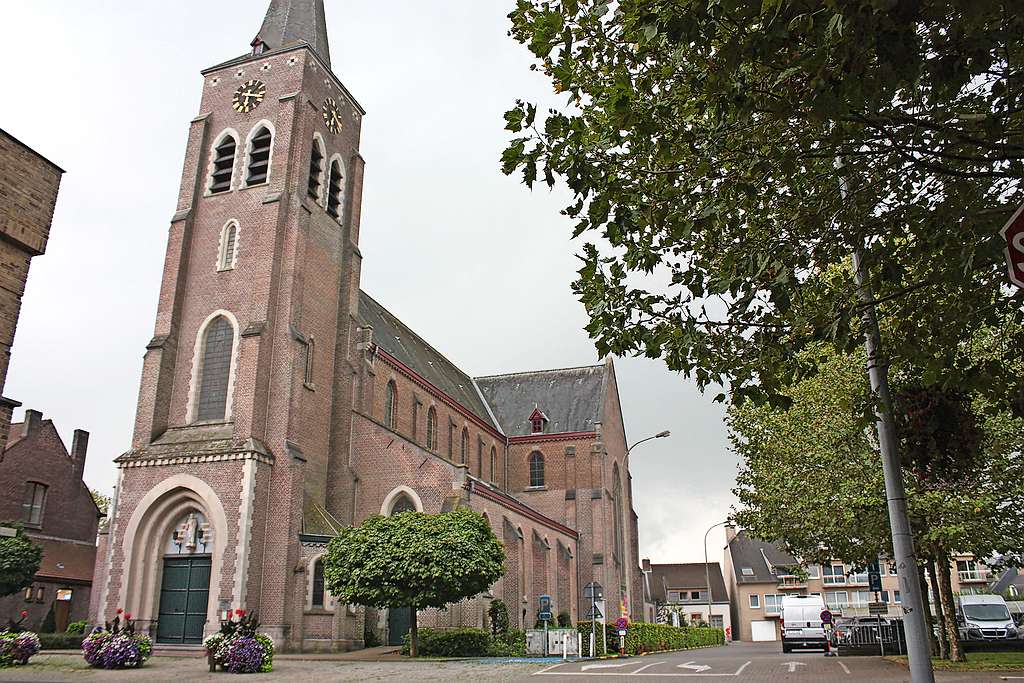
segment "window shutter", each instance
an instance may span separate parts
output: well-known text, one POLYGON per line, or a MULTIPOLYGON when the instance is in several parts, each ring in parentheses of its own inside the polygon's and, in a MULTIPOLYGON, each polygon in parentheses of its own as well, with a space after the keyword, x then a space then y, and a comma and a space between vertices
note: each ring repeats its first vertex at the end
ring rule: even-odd
POLYGON ((268 128, 262 127, 252 140, 252 145, 250 154, 248 170, 247 185, 261 184, 267 181, 272 140, 272 136, 268 128))
POLYGON ((215 149, 215 157, 210 192, 213 194, 225 192, 230 190, 235 158, 236 142, 233 137, 227 136, 215 149))

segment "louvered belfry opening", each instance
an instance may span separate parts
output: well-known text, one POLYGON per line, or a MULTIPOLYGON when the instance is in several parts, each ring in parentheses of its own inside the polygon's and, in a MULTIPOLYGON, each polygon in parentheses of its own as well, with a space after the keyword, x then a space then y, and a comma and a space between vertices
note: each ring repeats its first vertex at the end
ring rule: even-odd
POLYGON ((214 167, 210 189, 213 194, 230 191, 236 150, 236 140, 228 135, 215 149, 214 167))
POLYGON ((266 182, 269 170, 269 163, 272 140, 271 132, 266 127, 262 127, 252 139, 252 145, 250 154, 246 184, 253 185, 266 182))
POLYGON ((327 213, 336 219, 339 218, 342 192, 342 177, 339 164, 333 161, 330 168, 330 175, 328 191, 327 213))
POLYGON ((319 196, 321 184, 321 177, 323 170, 323 165, 324 155, 318 142, 314 140, 311 153, 309 173, 308 190, 308 196, 315 200, 319 200, 319 196))

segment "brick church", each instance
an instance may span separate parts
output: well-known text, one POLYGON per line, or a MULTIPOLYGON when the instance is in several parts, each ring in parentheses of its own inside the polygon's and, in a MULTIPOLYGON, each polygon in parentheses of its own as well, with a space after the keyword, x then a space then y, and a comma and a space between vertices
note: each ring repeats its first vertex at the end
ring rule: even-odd
POLYGON ((359 238, 364 161, 359 150, 363 109, 332 70, 322 0, 273 0, 248 54, 204 70, 200 112, 191 122, 177 207, 171 221, 153 339, 147 344, 132 447, 116 460, 119 476, 108 534, 100 538, 92 614, 95 622, 111 617, 118 607, 131 611, 161 644, 196 644, 215 630, 227 609, 257 610, 266 632, 288 651, 361 648, 367 631, 395 644, 408 629, 408 610, 374 610, 336 603, 324 586, 321 557, 335 530, 374 515, 414 510, 435 513, 465 505, 486 515, 506 551, 506 574, 485 595, 420 616, 422 625, 485 625, 489 600, 503 598, 515 626, 533 625, 539 595, 552 595, 555 613, 586 616, 583 586, 594 580, 602 584, 612 618, 624 607, 637 619, 643 614, 643 592, 623 421, 612 364, 471 378, 361 289, 359 238))

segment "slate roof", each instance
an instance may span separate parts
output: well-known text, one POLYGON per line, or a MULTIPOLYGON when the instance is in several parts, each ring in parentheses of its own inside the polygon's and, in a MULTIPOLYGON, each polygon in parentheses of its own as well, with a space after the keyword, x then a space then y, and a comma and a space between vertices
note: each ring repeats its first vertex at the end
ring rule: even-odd
POLYGON ((330 54, 323 0, 272 0, 258 35, 269 49, 273 50, 295 42, 306 42, 330 68, 330 54))
MULTIPOLYGON (((705 571, 705 563, 685 563, 681 564, 651 564, 650 586, 652 598, 658 603, 667 603, 667 591, 671 589, 706 590, 708 576, 705 571)), ((707 564, 710 577, 712 603, 728 603, 729 600, 720 564, 715 562, 707 564)))
POLYGON ((791 567, 799 564, 798 560, 773 543, 763 541, 750 537, 745 530, 741 530, 728 544, 728 550, 731 554, 733 567, 737 583, 776 583, 779 577, 770 570, 769 563, 776 567, 791 567), (745 566, 753 569, 753 576, 744 576, 742 570, 745 566))
POLYGON ((539 408, 548 418, 547 433, 588 432, 595 430, 595 422, 600 421, 604 395, 605 365, 595 365, 582 367, 517 373, 476 378, 476 382, 507 436, 529 435, 532 431, 529 419, 535 408, 539 408))
POLYGON ((1011 568, 1004 571, 1002 575, 990 586, 990 590, 995 594, 1000 595, 1004 593, 1013 585, 1019 591, 1024 590, 1024 577, 1017 568, 1011 568))
POLYGON ((359 308, 359 317, 363 324, 373 327, 372 339, 375 344, 451 397, 486 423, 500 431, 483 401, 472 378, 456 366, 364 291, 360 291, 359 308))
POLYGON ((39 569, 35 575, 52 579, 92 583, 96 551, 96 546, 49 538, 40 538, 30 535, 33 542, 40 546, 43 551, 43 555, 39 569))

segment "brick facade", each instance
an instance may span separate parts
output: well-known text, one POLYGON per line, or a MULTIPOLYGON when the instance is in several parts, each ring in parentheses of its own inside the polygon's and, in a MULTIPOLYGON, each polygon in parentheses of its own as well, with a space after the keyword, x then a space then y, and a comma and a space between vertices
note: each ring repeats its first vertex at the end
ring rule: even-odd
MULTIPOLYGON (((56 201, 62 170, 51 162, 0 129, 0 396, 3 391, 23 295, 25 290, 31 258, 45 252, 56 201)), ((7 443, 12 408, 17 406, 7 399, 0 399, 0 443, 7 443)))
POLYGON ((97 528, 101 514, 82 478, 88 447, 88 432, 75 430, 71 449, 65 446, 52 422, 34 410, 27 410, 24 422, 12 425, 9 438, 0 460, 0 489, 9 493, 0 498, 0 521, 20 522, 29 537, 43 549, 43 559, 32 586, 20 593, 0 599, 0 619, 16 618, 20 610, 28 611, 27 624, 32 628, 39 630, 50 611, 54 611, 54 628, 62 633, 69 622, 88 618, 96 550, 97 528), (30 502, 29 488, 35 492, 39 486, 44 487, 38 499, 42 506, 36 511, 26 504, 30 502))
MULTIPOLYGON (((264 628, 285 650, 334 650, 361 647, 365 628, 388 639, 392 614, 312 599, 317 559, 337 524, 358 524, 372 514, 390 514, 398 501, 432 514, 464 505, 485 514, 507 550, 506 573, 487 594, 420 615, 422 625, 483 625, 491 597, 506 599, 514 625, 532 625, 539 595, 552 594, 558 610, 579 618, 580 579, 598 576, 616 602, 639 574, 622 418, 611 363, 587 369, 601 389, 585 401, 592 426, 587 433, 547 434, 554 469, 562 468, 548 491, 524 490, 524 449, 493 411, 479 385, 358 288, 361 264, 358 244, 363 162, 359 152, 361 107, 331 72, 319 37, 285 44, 205 70, 200 112, 190 126, 178 208, 172 218, 153 340, 147 345, 132 449, 118 458, 120 477, 110 528, 95 571, 104 581, 92 617, 98 621, 122 606, 157 631, 162 553, 183 547, 176 530, 183 515, 196 514, 208 521, 206 551, 213 563, 205 633, 214 632, 224 609, 258 610, 264 628), (208 330, 219 320, 231 323, 224 419, 200 420, 197 405, 204 388, 208 330), (315 197, 308 192, 314 143, 343 170, 339 216, 328 213, 329 173, 322 177, 315 197), (273 132, 268 180, 246 187, 249 139, 262 126, 273 132), (210 193, 216 149, 228 134, 237 140, 231 189, 210 193), (266 97, 244 114, 232 106, 237 88, 254 78, 264 83, 266 97), (225 224, 236 225, 236 254, 224 267, 225 224), (337 133, 325 125, 324 111, 330 101, 336 102, 343 122, 337 133), (612 511, 619 510, 622 552, 614 553, 612 511), (613 501, 612 470, 620 471, 621 494, 613 501), (570 500, 569 490, 587 492, 570 500)), ((317 2, 292 3, 291 13, 323 7, 317 2)), ((551 383, 566 382, 556 370, 551 383)))

